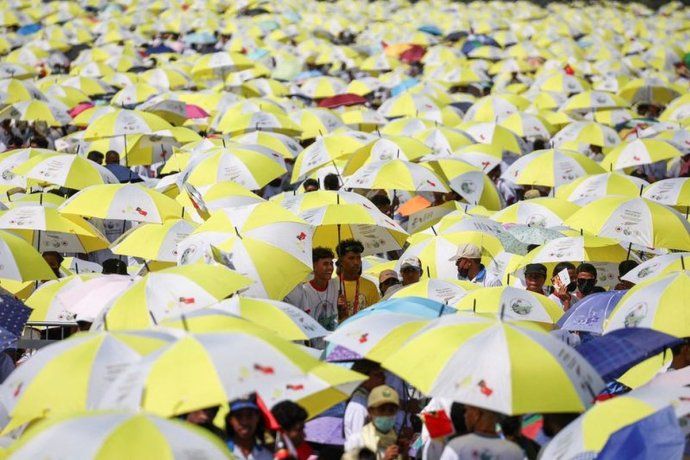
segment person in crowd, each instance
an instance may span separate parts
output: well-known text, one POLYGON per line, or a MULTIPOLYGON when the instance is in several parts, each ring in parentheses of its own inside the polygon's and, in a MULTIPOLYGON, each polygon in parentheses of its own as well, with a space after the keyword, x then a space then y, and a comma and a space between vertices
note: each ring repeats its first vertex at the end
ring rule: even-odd
POLYGON ((501 428, 506 440, 510 441, 518 445, 523 451, 527 460, 534 460, 537 458, 540 448, 539 444, 522 434, 521 430, 522 426, 522 416, 512 416, 503 418, 500 423, 501 428))
POLYGON ((543 264, 536 263, 538 264, 528 264, 525 268, 524 273, 526 290, 532 292, 544 295, 544 285, 546 280, 547 270, 543 264))
POLYGON ((619 273, 618 279, 619 281, 614 288, 616 290, 625 290, 630 289, 635 286, 635 283, 627 280, 622 279, 626 274, 637 267, 639 263, 633 260, 626 260, 619 263, 618 269, 619 273))
MULTIPOLYGON (((289 457, 298 460, 310 460, 313 456, 313 451, 305 439, 305 423, 308 417, 307 411, 301 406, 292 401, 286 400, 275 405, 271 410, 273 416, 280 426, 280 430, 277 436, 281 438, 276 444, 285 444, 282 448, 289 457)), ((280 455, 277 445, 276 450, 276 456, 280 455)))
POLYGON ((591 264, 587 263, 583 263, 578 266, 576 271, 577 273, 577 290, 573 293, 577 300, 580 300, 594 292, 597 282, 597 269, 591 264))
POLYGON ((104 160, 104 156, 101 152, 97 151, 90 151, 87 155, 87 159, 96 163, 99 165, 102 165, 104 160))
POLYGON ((458 437, 449 442, 443 451, 440 460, 474 460, 478 458, 486 458, 506 460, 523 460, 525 455, 521 448, 516 444, 503 438, 497 431, 499 415, 492 411, 474 406, 465 405, 465 423, 469 433, 458 437))
POLYGON ((385 374, 379 364, 375 362, 367 360, 357 360, 351 369, 367 376, 367 380, 363 381, 353 393, 346 406, 343 422, 343 428, 346 444, 356 436, 362 429, 366 423, 368 415, 367 403, 370 392, 375 388, 385 383, 385 374))
POLYGON ((439 417, 439 412, 443 410, 443 413, 449 412, 447 415, 451 423, 451 427, 440 426, 435 430, 430 429, 426 420, 422 433, 422 438, 423 442, 421 460, 439 460, 447 444, 454 438, 467 434, 464 417, 465 407, 463 404, 453 402, 448 409, 444 408, 444 404, 437 398, 432 398, 427 406, 423 410, 423 412, 434 412, 437 418, 439 417), (450 428, 447 432, 444 432, 444 428, 450 428), (440 433, 436 433, 432 431, 442 431, 440 433))
POLYGON ((179 418, 185 421, 206 429, 207 430, 217 436, 221 439, 225 439, 225 434, 222 429, 221 429, 214 424, 214 420, 220 408, 219 406, 211 407, 197 410, 181 415, 179 418))
POLYGON ((324 190, 338 191, 341 186, 340 177, 336 174, 330 173, 325 176, 323 182, 323 186, 324 190))
POLYGON ((392 218, 392 210, 391 201, 387 195, 379 193, 371 197, 371 201, 377 208, 380 212, 392 218))
POLYGON ((298 307, 310 315, 326 329, 330 331, 335 330, 338 323, 338 298, 339 282, 337 278, 333 278, 335 256, 331 250, 323 247, 317 247, 312 250, 313 278, 309 281, 299 285, 283 300, 298 307))
POLYGON ((64 258, 61 254, 55 251, 47 251, 42 254, 44 259, 53 272, 57 278, 61 278, 62 274, 60 269, 63 262, 64 258))
POLYGON ((536 438, 536 441, 541 444, 541 448, 537 458, 543 458, 542 453, 550 441, 552 439, 572 422, 581 414, 578 413, 548 413, 546 414, 542 414, 543 423, 542 428, 536 438))
POLYGON ((690 338, 682 338, 682 343, 677 345, 672 348, 673 357, 671 365, 671 368, 676 369, 681 369, 686 367, 690 365, 690 338))
POLYGON ((383 270, 379 275, 379 288, 381 295, 382 300, 386 300, 389 298, 402 287, 400 280, 397 273, 393 270, 387 269, 389 270, 383 270))
POLYGON ((363 426, 359 432, 347 439, 345 446, 346 451, 364 447, 376 453, 376 458, 380 460, 408 459, 409 443, 399 439, 398 434, 395 429, 396 416, 400 408, 399 396, 394 389, 386 385, 380 385, 372 389, 367 399, 367 410, 369 422, 363 426))
POLYGON ((102 265, 102 273, 106 275, 110 274, 117 275, 127 275, 127 264, 123 261, 117 258, 111 258, 104 261, 102 265))
POLYGON ((361 310, 378 302, 380 298, 377 288, 372 282, 361 277, 362 265, 362 260, 361 256, 364 251, 364 246, 357 240, 350 239, 341 241, 336 248, 336 252, 338 257, 337 264, 339 271, 339 295, 337 304, 339 321, 341 322, 361 310))
POLYGON ((407 286, 419 282, 423 273, 421 261, 418 257, 409 257, 402 260, 402 262, 400 266, 400 270, 402 286, 407 286))
POLYGON ((577 271, 575 265, 569 262, 559 262, 554 268, 552 275, 552 280, 553 290, 549 296, 549 298, 564 308, 564 312, 568 310, 573 302, 574 298, 572 293, 576 290, 577 286, 576 280, 577 276, 577 271), (570 281, 566 286, 559 282, 558 276, 563 270, 567 270, 570 281))
POLYGON ((468 243, 463 243, 458 246, 455 256, 448 260, 455 261, 458 272, 458 279, 467 281, 487 287, 492 287, 501 286, 502 284, 500 279, 486 270, 485 266, 481 262, 481 250, 478 246, 468 243))
POLYGON ((304 192, 307 193, 319 190, 319 182, 315 179, 311 178, 307 178, 303 183, 304 192))
POLYGON ((264 442, 264 425, 259 408, 254 398, 237 399, 229 403, 229 412, 226 418, 227 445, 232 454, 238 459, 243 460, 273 460, 273 454, 266 446, 264 442))
POLYGON ((118 152, 111 150, 105 154, 105 168, 109 170, 116 177, 120 183, 125 183, 137 181, 139 178, 132 170, 120 164, 120 156, 118 152))

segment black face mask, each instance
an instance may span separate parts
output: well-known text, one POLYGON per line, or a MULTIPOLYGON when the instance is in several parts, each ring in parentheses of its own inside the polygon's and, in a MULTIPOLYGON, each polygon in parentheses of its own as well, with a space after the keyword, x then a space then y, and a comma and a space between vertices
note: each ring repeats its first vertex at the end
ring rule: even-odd
POLYGON ((596 282, 596 280, 592 279, 578 279, 577 282, 577 287, 579 291, 583 294, 588 295, 586 294, 592 293, 591 292, 595 286, 596 282))
POLYGON ((566 286, 567 292, 573 292, 575 291, 577 287, 577 283, 573 281, 574 282, 571 282, 566 286))

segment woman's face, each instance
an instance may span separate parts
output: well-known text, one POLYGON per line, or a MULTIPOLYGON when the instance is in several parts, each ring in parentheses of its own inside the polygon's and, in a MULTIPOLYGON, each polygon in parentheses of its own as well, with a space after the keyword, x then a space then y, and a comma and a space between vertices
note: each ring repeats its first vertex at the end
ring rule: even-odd
POLYGON ((253 409, 248 408, 244 409, 241 409, 231 414, 229 418, 229 422, 233 431, 238 438, 246 439, 254 437, 259 421, 259 412, 253 409))

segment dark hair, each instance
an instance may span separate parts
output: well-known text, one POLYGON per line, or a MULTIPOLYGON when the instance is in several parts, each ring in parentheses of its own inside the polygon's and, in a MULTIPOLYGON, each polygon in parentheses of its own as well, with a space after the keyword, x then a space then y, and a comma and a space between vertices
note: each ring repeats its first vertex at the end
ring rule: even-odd
POLYGON ((383 206, 387 206, 391 205, 391 202, 389 198, 385 195, 377 194, 377 195, 372 196, 371 201, 377 208, 383 206))
POLYGON ((104 261, 102 265, 103 268, 102 273, 105 274, 112 274, 127 275, 127 266, 124 262, 119 259, 115 258, 111 258, 104 261))
POLYGON ((360 373, 365 375, 369 375, 372 371, 380 369, 381 367, 379 363, 365 359, 355 361, 351 369, 352 371, 360 373))
POLYGON ((49 255, 47 256, 53 256, 57 259, 60 264, 64 261, 64 257, 59 253, 55 251, 45 251, 47 252, 43 252, 43 256, 49 255))
POLYGON ((271 410, 271 412, 279 424, 284 430, 288 430, 294 427, 298 424, 306 421, 308 417, 308 413, 303 407, 293 402, 294 401, 285 400, 275 405, 271 410))
POLYGON ((303 188, 305 189, 308 187, 316 187, 316 189, 319 189, 319 183, 317 180, 312 178, 307 178, 303 183, 303 188))
POLYGON ((349 240, 344 240, 340 242, 336 248, 336 252, 339 258, 344 256, 347 252, 354 252, 360 254, 364 252, 364 247, 362 243, 356 240, 352 239, 347 239, 349 240))
POLYGON ((625 260, 620 263, 618 267, 619 275, 619 276, 623 276, 635 268, 639 265, 636 261, 632 260, 625 260))
POLYGON ((95 151, 90 151, 87 155, 87 159, 88 159, 95 162, 99 164, 102 164, 104 157, 104 156, 101 152, 97 151, 93 150, 95 151))
POLYGON ((42 136, 32 136, 30 143, 35 145, 39 148, 48 148, 48 142, 46 138, 42 136))
POLYGON ((596 279, 597 277, 597 271, 593 264, 587 263, 581 263, 577 268, 577 273, 588 273, 592 274, 596 279))
POLYGON ((556 275, 565 269, 569 270, 572 269, 576 269, 576 267, 573 263, 567 262, 559 262, 554 268, 553 273, 554 277, 556 275))
POLYGON ((7 144, 8 148, 13 146, 18 147, 22 147, 23 143, 22 139, 14 135, 9 137, 7 144))
POLYGON ((340 180, 337 174, 330 173, 325 176, 323 181, 324 189, 329 190, 336 191, 340 189, 340 180))
POLYGON ((109 150, 108 152, 107 150, 105 157, 106 163, 113 162, 119 162, 120 158, 120 157, 119 153, 113 150, 109 150))
POLYGON ((335 255, 331 249, 322 247, 315 247, 312 251, 312 262, 315 263, 321 259, 334 259, 335 255))
POLYGON ((468 431, 465 422, 464 416, 465 412, 465 408, 464 404, 453 402, 450 408, 450 412, 449 417, 450 418, 456 433, 456 436, 465 435, 468 431))

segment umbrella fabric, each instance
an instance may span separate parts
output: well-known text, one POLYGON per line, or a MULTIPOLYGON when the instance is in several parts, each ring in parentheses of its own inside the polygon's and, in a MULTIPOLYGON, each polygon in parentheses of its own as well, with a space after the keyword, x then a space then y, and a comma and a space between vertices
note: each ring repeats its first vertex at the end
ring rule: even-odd
POLYGON ((175 458, 185 456, 190 450, 208 460, 226 460, 232 457, 224 443, 207 430, 178 420, 168 420, 146 414, 112 413, 93 413, 58 419, 27 432, 12 448, 12 458, 19 460, 36 458, 48 451, 57 458, 70 458, 85 457, 97 460, 112 458, 175 458), (65 441, 73 437, 78 437, 83 442, 75 443, 65 441))
POLYGON ((8 332, 18 337, 22 334, 24 327, 30 315, 32 310, 19 300, 12 296, 5 294, 0 294, 0 326, 8 332))
POLYGON ((606 292, 590 294, 571 307, 559 320, 557 324, 561 329, 571 331, 582 331, 597 334, 601 334, 603 330, 605 322, 618 303, 628 291, 610 291, 606 292))
POLYGON ((636 364, 665 350, 670 353, 669 349, 682 343, 682 340, 667 334, 647 328, 631 328, 614 330, 602 336, 591 339, 579 345, 576 349, 597 371, 603 379, 608 380, 617 378, 636 364))

